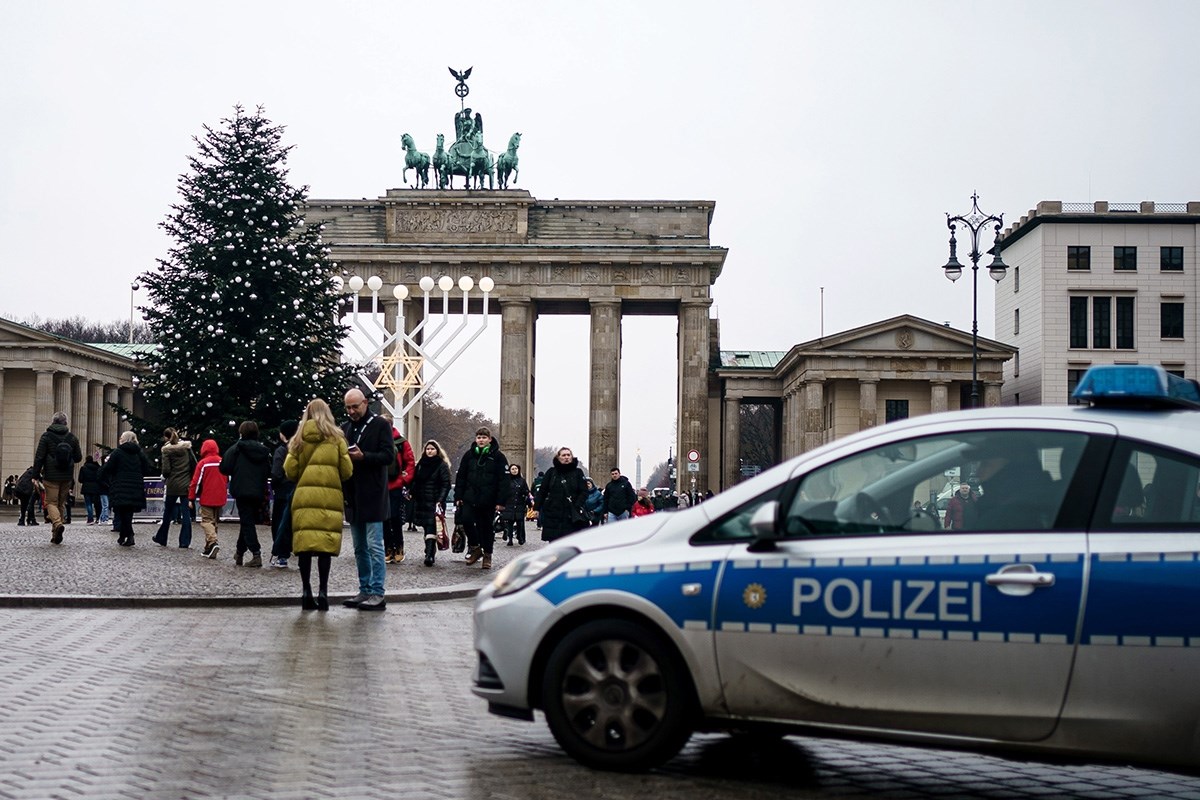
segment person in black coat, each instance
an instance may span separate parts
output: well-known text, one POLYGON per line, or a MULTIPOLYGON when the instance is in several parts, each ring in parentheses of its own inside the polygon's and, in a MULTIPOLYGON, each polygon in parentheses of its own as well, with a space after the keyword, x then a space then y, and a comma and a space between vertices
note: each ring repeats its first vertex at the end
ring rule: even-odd
POLYGON ((587 522, 583 512, 587 491, 586 478, 570 448, 563 447, 559 449, 550 468, 546 473, 535 500, 535 506, 542 521, 542 540, 551 541, 586 527, 587 522))
POLYGON ((346 514, 354 544, 360 591, 356 596, 343 602, 344 606, 366 611, 376 611, 385 609, 384 590, 386 567, 382 527, 391 514, 387 470, 396 457, 391 424, 383 418, 371 412, 362 390, 352 389, 344 395, 345 408, 350 420, 341 427, 346 437, 353 466, 353 476, 343 485, 346 514))
POLYGON ((96 524, 99 520, 101 512, 101 490, 99 478, 100 466, 91 455, 87 455, 79 473, 79 480, 84 498, 88 525, 96 524))
POLYGON ((32 525, 38 525, 33 507, 33 499, 40 491, 40 481, 37 477, 37 469, 33 466, 29 466, 15 482, 14 493, 20 504, 20 513, 19 526, 32 525))
POLYGON ((433 566, 437 547, 437 517, 445 514, 445 504, 450 488, 450 471, 448 458, 438 442, 431 439, 425 443, 422 456, 416 465, 410 491, 413 501, 413 514, 411 519, 424 530, 425 556, 424 565, 433 566))
POLYGON ((482 559, 482 569, 491 569, 494 540, 493 522, 497 513, 503 511, 509 499, 510 485, 508 477, 508 463, 497 442, 487 427, 480 427, 475 434, 475 445, 463 455, 455 480, 456 522, 462 523, 467 536, 468 554, 465 563, 471 566, 482 559))
POLYGON ((109 486, 110 505, 116 510, 119 523, 118 546, 134 546, 134 533, 132 525, 133 514, 146 508, 144 479, 155 471, 153 466, 140 447, 134 431, 126 431, 120 435, 118 447, 111 452, 108 459, 100 469, 99 478, 109 486))
POLYGON ((503 538, 508 546, 512 546, 515 538, 517 544, 524 545, 526 540, 525 521, 525 516, 530 500, 530 489, 525 479, 521 474, 521 467, 516 464, 509 464, 509 470, 510 492, 509 499, 500 515, 504 523, 504 533, 503 538))
POLYGON ((239 536, 235 553, 235 564, 242 567, 246 551, 250 552, 252 557, 243 564, 248 567, 262 567, 261 548, 257 535, 256 524, 266 494, 271 462, 271 452, 259 440, 259 429, 254 421, 245 421, 239 427, 239 440, 224 453, 220 465, 220 472, 230 477, 229 492, 236 502, 239 520, 239 536))

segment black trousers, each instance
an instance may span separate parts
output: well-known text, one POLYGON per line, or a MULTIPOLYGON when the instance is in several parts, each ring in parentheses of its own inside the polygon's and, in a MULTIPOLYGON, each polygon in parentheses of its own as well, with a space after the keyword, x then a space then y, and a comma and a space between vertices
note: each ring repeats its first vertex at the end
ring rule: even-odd
POLYGON ((462 524, 466 535, 468 548, 481 547, 483 552, 490 555, 493 551, 494 541, 493 523, 495 518, 495 507, 491 505, 483 506, 475 506, 464 503, 457 508, 455 520, 462 524))
POLYGON ((243 497, 235 499, 239 520, 239 535, 236 547, 236 553, 244 553, 248 551, 254 555, 261 555, 261 548, 257 536, 256 525, 261 504, 260 498, 254 497, 243 497))

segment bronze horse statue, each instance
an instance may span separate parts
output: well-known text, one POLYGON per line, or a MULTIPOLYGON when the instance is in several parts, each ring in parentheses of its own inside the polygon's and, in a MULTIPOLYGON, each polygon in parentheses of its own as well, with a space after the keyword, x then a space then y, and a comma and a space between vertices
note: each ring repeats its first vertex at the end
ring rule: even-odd
POLYGON ((436 184, 439 189, 445 189, 449 181, 449 158, 444 148, 444 135, 439 133, 436 137, 436 148, 432 158, 432 165, 434 169, 436 184))
POLYGON ((414 183, 420 188, 426 188, 429 182, 428 171, 431 163, 429 155, 416 150, 413 139, 408 133, 404 133, 401 138, 402 146, 405 152, 405 166, 402 175, 404 183, 407 183, 407 171, 412 168, 415 173, 414 183))
POLYGON ((492 190, 494 163, 492 157, 483 145, 481 133, 477 129, 469 139, 456 141, 446 153, 442 170, 438 174, 439 187, 453 189, 453 176, 459 175, 465 176, 465 189, 483 189, 483 177, 487 177, 487 188, 492 190))
POLYGON ((503 190, 508 187, 508 175, 513 172, 513 183, 515 184, 519 175, 517 150, 520 144, 521 134, 518 132, 513 134, 510 138, 506 152, 499 156, 496 163, 496 175, 499 189, 503 190))

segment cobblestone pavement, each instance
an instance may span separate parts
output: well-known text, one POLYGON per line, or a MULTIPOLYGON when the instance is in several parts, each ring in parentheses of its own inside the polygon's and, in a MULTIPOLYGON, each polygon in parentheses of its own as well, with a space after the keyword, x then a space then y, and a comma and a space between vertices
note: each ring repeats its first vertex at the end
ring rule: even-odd
MULTIPOLYGON (((1046 765, 955 752, 794 737, 757 751, 743 741, 718 735, 696 736, 677 760, 648 775, 618 775, 590 771, 561 754, 540 717, 532 724, 490 716, 468 689, 472 662, 469 600, 391 605, 382 615, 340 609, 321 614, 292 608, 15 608, 0 613, 0 798, 190 798, 213 797, 466 798, 528 800, 653 797, 657 800, 840 798, 1200 798, 1200 778, 1120 766, 1046 765)), ((166 558, 160 552, 135 550, 132 559, 166 558)), ((70 538, 64 553, 87 546, 70 538)))
MULTIPOLYGON (((118 547, 110 524, 87 526, 79 517, 65 529, 63 545, 50 545, 51 526, 17 527, 15 514, 0 519, 0 605, 111 605, 131 598, 144 604, 212 603, 289 602, 301 592, 296 558, 290 560, 288 569, 236 567, 233 559, 238 532, 237 523, 223 523, 217 532, 221 549, 216 560, 202 559, 203 533, 195 525, 191 549, 178 548, 179 525, 171 525, 167 548, 151 542, 157 524, 135 524, 135 547, 118 547)), ((466 567, 463 554, 439 551, 434 567, 423 566, 424 540, 417 532, 404 533, 408 558, 401 564, 388 566, 385 587, 390 600, 407 593, 417 598, 433 596, 470 596, 514 556, 543 545, 531 524, 526 545, 509 547, 497 540, 492 571, 484 573, 478 565, 466 567)), ((353 545, 346 528, 341 556, 332 560, 330 595, 349 596, 358 591, 353 545)), ((268 526, 257 527, 265 561, 269 555, 270 539, 268 526)))

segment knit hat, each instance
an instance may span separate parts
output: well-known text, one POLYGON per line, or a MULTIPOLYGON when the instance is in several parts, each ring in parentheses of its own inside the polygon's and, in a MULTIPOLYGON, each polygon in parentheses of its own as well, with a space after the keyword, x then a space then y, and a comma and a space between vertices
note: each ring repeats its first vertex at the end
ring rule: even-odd
POLYGON ((293 419, 287 419, 280 423, 279 428, 279 432, 284 436, 289 439, 293 437, 298 429, 299 425, 298 421, 293 419))

